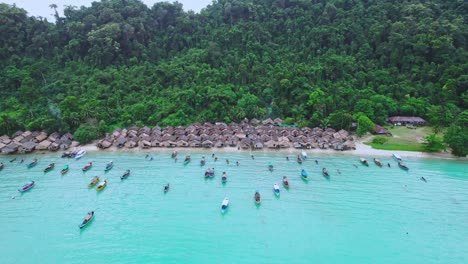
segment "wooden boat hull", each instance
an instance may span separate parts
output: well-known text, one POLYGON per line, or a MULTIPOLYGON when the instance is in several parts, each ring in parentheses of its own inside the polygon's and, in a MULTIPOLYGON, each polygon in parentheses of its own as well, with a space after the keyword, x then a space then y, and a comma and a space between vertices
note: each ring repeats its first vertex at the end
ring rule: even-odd
POLYGON ((105 180, 104 182, 99 184, 96 188, 96 191, 99 192, 101 191, 106 187, 107 183, 105 180))
POLYGON ((86 226, 93 220, 94 216, 94 211, 91 212, 91 218, 90 216, 89 220, 84 220, 79 226, 80 229, 84 228, 86 226))
POLYGON ((94 179, 88 184, 88 188, 92 188, 94 186, 99 182, 99 178, 97 176, 96 178, 92 178, 94 179))
POLYGON ((18 189, 18 191, 22 193, 23 192, 25 192, 29 190, 35 186, 35 181, 33 181, 29 183, 24 185, 21 189, 18 189))

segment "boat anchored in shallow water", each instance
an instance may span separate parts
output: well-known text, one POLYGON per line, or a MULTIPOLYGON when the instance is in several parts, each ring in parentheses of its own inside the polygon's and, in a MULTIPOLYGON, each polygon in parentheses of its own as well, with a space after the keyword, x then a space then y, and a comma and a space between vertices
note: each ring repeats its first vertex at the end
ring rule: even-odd
POLYGON ((35 182, 36 181, 32 181, 30 182, 29 182, 23 185, 24 186, 20 189, 17 190, 20 192, 24 192, 30 190, 33 186, 34 188, 35 182))
POLYGON ((308 174, 306 170, 304 169, 302 169, 301 172, 301 177, 306 180, 308 178, 308 174))
POLYGON ((82 171, 86 171, 90 169, 92 167, 93 163, 91 162, 89 162, 89 163, 85 165, 82 169, 82 171))
POLYGON ((399 162, 398 165, 401 169, 405 170, 409 170, 409 169, 406 165, 401 162, 399 162))
POLYGON ((274 183, 273 188, 274 194, 277 196, 281 195, 280 194, 280 189, 277 183, 274 183))
POLYGON ((86 150, 82 149, 81 149, 77 151, 75 157, 75 159, 79 159, 85 155, 86 154, 86 150))
POLYGON ((229 203, 229 198, 227 197, 226 196, 222 202, 221 207, 221 213, 225 213, 228 207, 229 203))
POLYGON ((227 181, 227 177, 226 172, 223 172, 221 179, 222 183, 226 183, 227 181))
POLYGON ((283 176, 282 182, 284 187, 287 188, 289 188, 289 184, 287 176, 283 176))
POLYGON ((383 165, 381 161, 375 158, 373 159, 375 164, 380 167, 384 166, 383 165))
POLYGON ((101 182, 100 182, 98 186, 96 187, 96 191, 98 191, 98 192, 103 190, 106 186, 107 185, 107 181, 105 180, 101 182))
POLYGON ((52 164, 48 164, 50 165, 44 169, 44 172, 47 172, 51 170, 55 167, 55 163, 50 163, 52 164))
POLYGON ((129 176, 130 172, 130 171, 128 168, 120 178, 122 179, 122 180, 127 178, 129 176))
POLYGON ((84 227, 90 223, 94 216, 94 211, 90 211, 86 216, 83 221, 79 226, 80 229, 84 228, 84 227))
POLYGON ((109 161, 106 165, 104 172, 105 171, 106 172, 112 169, 113 167, 113 161, 109 161))
POLYGON ((301 154, 303 159, 307 159, 307 153, 303 150, 302 149, 301 154))
POLYGON ((360 158, 360 161, 363 165, 368 166, 369 166, 369 165, 366 159, 364 158, 360 158))
POLYGON ((397 162, 401 162, 402 160, 402 158, 397 154, 393 153, 392 156, 397 162))
POLYGON ((69 166, 68 165, 64 165, 62 168, 60 173, 63 175, 68 172, 69 168, 69 166))
POLYGON ((259 191, 258 190, 255 192, 254 199, 256 204, 259 205, 260 205, 261 201, 261 199, 259 191))
POLYGON ((325 169, 327 168, 323 168, 322 171, 323 176, 327 178, 330 177, 330 176, 327 170, 325 169))
POLYGON ((99 182, 99 177, 97 176, 95 176, 88 185, 88 188, 92 188, 93 186, 99 182))
POLYGON ((38 161, 39 160, 35 159, 34 160, 26 166, 29 168, 31 168, 37 165, 38 161))

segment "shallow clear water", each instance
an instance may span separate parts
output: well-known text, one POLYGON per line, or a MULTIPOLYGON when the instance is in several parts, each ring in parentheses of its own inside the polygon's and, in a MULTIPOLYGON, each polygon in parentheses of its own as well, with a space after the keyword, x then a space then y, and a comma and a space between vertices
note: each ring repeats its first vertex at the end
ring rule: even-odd
POLYGON ((422 159, 405 159, 410 171, 401 170, 391 158, 379 158, 385 165, 388 161, 393 166, 380 168, 373 164, 372 157, 367 157, 370 167, 359 164, 359 157, 351 155, 329 155, 311 156, 300 166, 292 154, 287 162, 285 154, 257 152, 253 161, 248 153, 218 153, 219 160, 215 163, 209 152, 191 153, 192 161, 185 167, 182 162, 185 154, 181 152, 176 163, 168 152, 151 153, 155 160, 145 159, 145 153, 90 153, 79 160, 58 158, 58 154, 24 156, 26 163, 8 162, 13 156, 0 156, 5 167, 0 173, 0 251, 3 263, 423 263, 468 263, 468 163, 461 161, 422 159), (95 174, 109 181, 107 186, 100 194, 86 186, 95 174), (95 219, 81 231, 78 226, 89 210, 95 210, 95 219), (36 187, 20 195, 16 190, 29 180, 36 180, 36 187), (205 180, 203 176, 207 165, 216 169, 215 179, 205 180), (226 195, 231 199, 226 214, 220 212, 221 203, 226 195), (281 184, 282 175, 288 175, 291 187, 286 191, 281 184), (256 189, 262 196, 261 206, 255 206, 253 198, 256 189), (36 156, 39 160, 39 164, 30 170, 25 165, 36 156), (104 173, 105 163, 113 159, 115 166, 110 172, 104 173), (309 172, 309 179, 306 183, 299 176, 302 167, 309 172), (275 182, 281 186, 281 194, 278 199, 272 191, 275 182), (42 171, 51 161, 56 163, 55 169, 47 173, 42 171), (70 164, 70 171, 62 176, 59 171, 64 164, 70 164), (81 169, 90 160, 95 165, 84 174, 81 169), (331 174, 329 181, 321 175, 321 171, 325 166, 331 174), (228 179, 226 185, 221 183, 221 171, 227 171, 228 179), (206 155, 207 161, 205 168, 198 165, 202 155, 206 155), (126 169, 132 170, 127 180, 119 180, 126 169), (163 194, 163 187, 169 181, 171 186, 168 193, 163 194), (271 161, 275 167, 273 172, 268 171, 267 164, 271 161), (420 180, 421 175, 427 178, 427 183, 420 180))

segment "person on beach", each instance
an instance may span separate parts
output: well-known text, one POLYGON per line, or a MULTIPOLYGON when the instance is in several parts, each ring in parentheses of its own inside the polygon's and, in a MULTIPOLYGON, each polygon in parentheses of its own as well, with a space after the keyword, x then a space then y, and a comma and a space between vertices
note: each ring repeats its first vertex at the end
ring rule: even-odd
POLYGON ((315 160, 315 163, 318 164, 318 162, 319 161, 315 160))
POLYGON ((239 162, 237 160, 236 162, 236 166, 239 166, 239 162))
POLYGON ((387 163, 387 166, 390 167, 391 167, 390 163, 387 163))
POLYGON ((212 153, 212 157, 216 156, 214 155, 216 154, 212 153))
POLYGON ((218 159, 218 157, 215 157, 214 159, 215 163, 218 159))
POLYGON ((286 160, 289 161, 289 157, 287 156, 286 155, 286 160))
POLYGON ((146 153, 145 159, 147 159, 149 155, 147 154, 146 153))
POLYGON ((251 157, 253 161, 255 159, 253 154, 251 154, 251 157))
POLYGON ((227 158, 226 161, 227 165, 229 165, 229 160, 227 158))

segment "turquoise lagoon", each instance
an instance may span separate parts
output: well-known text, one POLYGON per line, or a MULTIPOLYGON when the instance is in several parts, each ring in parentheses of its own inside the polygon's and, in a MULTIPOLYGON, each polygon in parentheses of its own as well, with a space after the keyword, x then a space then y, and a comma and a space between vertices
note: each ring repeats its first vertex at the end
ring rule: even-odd
POLYGON ((369 168, 360 164, 358 155, 310 155, 300 166, 291 153, 287 162, 285 153, 265 152, 255 153, 255 160, 248 152, 228 153, 215 153, 220 158, 216 163, 209 152, 191 152, 192 162, 183 166, 184 151, 180 151, 177 162, 170 158, 170 150, 158 153, 89 153, 79 160, 59 158, 59 153, 39 155, 18 156, 16 162, 10 163, 11 156, 0 156, 5 167, 0 173, 0 243, 1 263, 415 263, 468 263, 468 162, 462 161, 408 158, 404 160, 411 170, 402 171, 390 157, 380 157, 381 161, 392 166, 377 167, 368 156, 369 168), (108 180, 108 186, 100 193, 86 186, 95 175, 108 180), (277 198, 272 191, 274 182, 280 185, 283 175, 288 176, 291 187, 286 191, 281 185, 281 195, 277 198), (95 219, 82 230, 77 227, 90 209, 95 211, 95 219), (36 187, 22 194, 16 190, 29 180, 36 180, 36 187), (204 179, 205 166, 214 167, 216 172, 215 179, 204 179), (220 207, 225 195, 231 199, 226 214, 221 214, 220 207), (254 204, 253 196, 258 189, 263 197, 260 207, 254 204), (25 165, 34 158, 39 158, 39 164, 30 170, 25 165), (301 167, 308 171, 310 179, 306 182, 300 178, 301 167), (105 163, 111 159, 115 168, 104 174, 105 163), (44 174, 43 169, 51 162, 57 163, 54 170, 44 174), (60 175, 60 168, 67 163, 71 169, 66 175, 60 175), (90 160, 94 165, 87 173, 80 170, 90 160), (324 178, 320 172, 324 166, 331 175, 330 179, 324 178), (126 169, 132 170, 126 181, 119 179, 126 169), (225 170, 228 176, 227 184, 221 184, 221 174, 225 170), (163 194, 163 186, 169 182, 171 187, 168 193, 163 194), (208 163, 202 168, 199 162, 204 154, 208 163), (266 166, 271 161, 275 169, 271 173, 266 166), (153 160, 145 159, 146 154, 152 156, 153 160), (19 164, 20 158, 25 158, 25 163, 19 164), (426 178, 427 182, 420 180, 421 175, 426 178))

